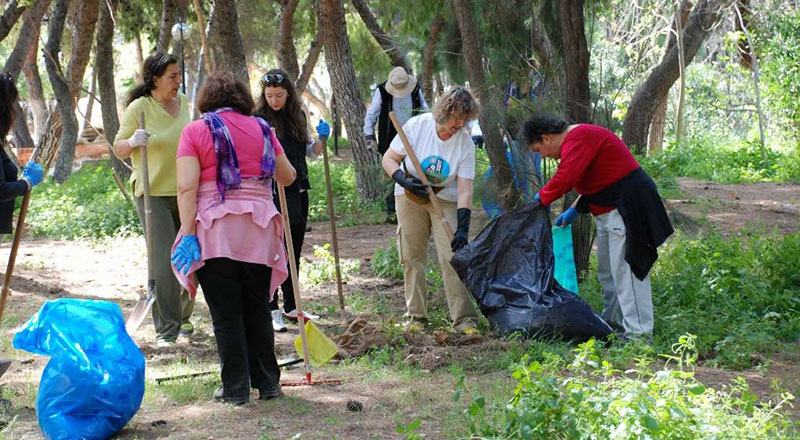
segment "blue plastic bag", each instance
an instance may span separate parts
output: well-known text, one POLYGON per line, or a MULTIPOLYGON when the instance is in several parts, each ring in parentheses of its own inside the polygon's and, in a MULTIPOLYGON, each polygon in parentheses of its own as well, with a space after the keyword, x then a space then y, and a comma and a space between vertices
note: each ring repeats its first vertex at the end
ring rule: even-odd
POLYGON ((143 355, 126 332, 122 314, 118 306, 112 302, 72 299, 60 299, 48 302, 16 333, 13 342, 15 348, 51 357, 41 376, 37 401, 38 422, 46 438, 54 440, 69 439, 105 439, 120 431, 139 409, 144 392, 145 361, 143 355))
POLYGON ((567 290, 577 294, 579 293, 576 272, 573 249, 572 230, 572 226, 568 224, 566 227, 552 226, 553 244, 553 249, 555 261, 554 272, 555 279, 567 290))

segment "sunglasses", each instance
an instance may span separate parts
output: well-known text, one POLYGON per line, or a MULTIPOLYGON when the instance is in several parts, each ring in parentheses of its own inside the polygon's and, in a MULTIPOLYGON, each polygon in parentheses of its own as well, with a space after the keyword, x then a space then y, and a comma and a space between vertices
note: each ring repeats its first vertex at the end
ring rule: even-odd
POLYGON ((275 86, 279 85, 284 82, 288 78, 284 74, 280 73, 266 73, 261 79, 262 85, 267 86, 275 86))
POLYGON ((9 73, 5 72, 0 72, 0 79, 11 81, 13 81, 13 78, 9 73))

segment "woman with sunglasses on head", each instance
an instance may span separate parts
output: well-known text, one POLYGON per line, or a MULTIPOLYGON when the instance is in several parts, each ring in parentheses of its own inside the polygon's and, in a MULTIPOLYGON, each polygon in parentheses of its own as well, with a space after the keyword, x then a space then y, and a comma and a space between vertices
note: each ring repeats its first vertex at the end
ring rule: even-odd
POLYGON ((176 155, 181 132, 190 121, 187 98, 179 92, 181 78, 177 56, 162 52, 156 52, 145 60, 142 75, 144 81, 129 92, 125 110, 114 144, 115 155, 122 159, 130 157, 133 168, 131 179, 137 211, 144 230, 145 222, 140 147, 147 147, 148 170, 151 200, 151 215, 153 252, 150 256, 154 269, 156 300, 152 308, 152 313, 159 348, 174 345, 179 334, 186 336, 194 330, 189 320, 194 303, 187 291, 181 289, 170 268, 170 248, 176 237, 180 224, 177 202, 176 155), (139 129, 139 114, 144 115, 145 129, 139 129))
MULTIPOLYGON (((264 118, 276 131, 277 136, 290 162, 297 172, 297 177, 293 184, 286 188, 286 201, 296 264, 299 272, 299 262, 308 220, 309 202, 308 191, 310 187, 306 158, 316 159, 321 155, 324 144, 322 139, 330 135, 330 125, 321 119, 316 129, 318 135, 317 139, 309 132, 306 116, 301 107, 301 101, 288 74, 280 69, 274 69, 267 72, 261 79, 261 91, 256 106, 255 115, 264 118)), ((283 293, 283 313, 278 306, 277 294, 272 300, 271 305, 274 330, 280 332, 287 331, 283 319, 298 320, 294 297, 294 289, 290 278, 280 286, 283 293)), ((304 319, 316 319, 316 316, 304 311, 304 319)), ((279 201, 276 196, 275 202, 279 209, 279 201)))
POLYGON ((202 287, 210 311, 221 364, 222 386, 214 392, 215 399, 234 404, 249 402, 251 388, 258 388, 261 401, 281 396, 280 371, 274 354, 274 333, 270 325, 269 299, 288 275, 286 254, 283 244, 283 222, 273 202, 272 181, 284 186, 292 183, 296 174, 268 123, 260 118, 248 116, 254 107, 250 89, 230 72, 214 73, 206 80, 198 96, 198 108, 202 113, 202 119, 191 123, 184 129, 177 154, 178 182, 178 199, 181 221, 181 230, 174 246, 172 261, 181 284, 195 291, 189 277, 193 272, 202 287))
POLYGON ((383 157, 382 164, 385 171, 396 182, 395 193, 398 224, 398 248, 404 268, 405 295, 407 308, 406 331, 419 331, 427 319, 427 298, 425 277, 428 241, 432 231, 443 276, 445 294, 454 328, 468 337, 478 335, 478 315, 469 293, 450 264, 453 253, 467 244, 470 221, 475 169, 475 147, 465 126, 479 114, 479 103, 466 88, 454 87, 445 93, 436 103, 432 112, 413 117, 403 127, 426 176, 450 225, 457 225, 454 238, 449 240, 429 198, 427 190, 418 177, 417 171, 409 158, 400 136, 395 137, 383 157), (405 172, 400 167, 405 164, 405 172))

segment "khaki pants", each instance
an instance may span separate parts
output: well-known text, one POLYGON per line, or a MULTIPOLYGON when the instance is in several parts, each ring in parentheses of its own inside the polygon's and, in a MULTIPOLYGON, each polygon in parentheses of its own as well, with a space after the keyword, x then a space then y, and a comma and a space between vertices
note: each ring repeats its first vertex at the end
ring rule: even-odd
POLYGON ((629 265, 625 260, 626 244, 626 229, 620 213, 616 209, 597 217, 598 278, 603 289, 605 306, 601 316, 611 325, 624 329, 625 335, 648 334, 652 333, 654 321, 650 279, 649 274, 644 280, 640 280, 633 274, 629 265))
MULTIPOLYGON (((450 244, 440 220, 431 203, 423 205, 418 204, 401 195, 396 197, 396 206, 398 222, 398 249, 401 262, 404 266, 405 295, 408 315, 415 318, 427 318, 427 301, 425 273, 429 238, 432 231, 443 278, 445 294, 453 325, 459 331, 466 327, 477 327, 478 315, 469 293, 450 264, 450 260, 453 255, 450 244)), ((457 224, 457 203, 440 200, 439 204, 452 228, 457 224)))
MULTIPOLYGON (((180 226, 176 197, 169 197, 151 196, 151 218, 153 229, 152 241, 153 247, 152 261, 154 270, 156 300, 152 307, 152 315, 156 332, 159 339, 175 341, 178 336, 181 323, 188 322, 193 310, 194 303, 188 291, 182 289, 171 269, 171 249, 180 226)), ((145 229, 144 206, 144 197, 136 197, 135 202, 143 230, 145 229)))

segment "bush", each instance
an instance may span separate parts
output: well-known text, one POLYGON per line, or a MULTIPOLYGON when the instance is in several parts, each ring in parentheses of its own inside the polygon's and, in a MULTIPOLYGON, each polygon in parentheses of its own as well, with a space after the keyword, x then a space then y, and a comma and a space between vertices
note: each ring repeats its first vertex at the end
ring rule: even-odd
MULTIPOLYGON (((800 340, 800 238, 800 233, 782 237, 765 235, 741 235, 737 237, 725 237, 713 232, 693 239, 678 234, 660 249, 658 261, 651 270, 651 277, 655 315, 654 341, 657 351, 666 352, 677 336, 686 332, 697 335, 697 347, 702 357, 712 365, 738 369, 748 367, 759 361, 758 353, 767 353, 780 348, 782 344, 800 340)), ((602 306, 602 291, 595 277, 590 277, 581 288, 581 293, 597 309, 602 306)))
MULTIPOLYGON (((573 362, 567 363, 562 357, 546 353, 541 361, 530 362, 527 356, 513 368, 513 378, 517 380, 516 391, 508 402, 489 404, 483 396, 471 394, 472 400, 464 413, 467 438, 503 439, 510 438, 533 439, 752 439, 780 439, 793 438, 792 422, 780 412, 795 397, 788 393, 781 393, 771 402, 759 405, 744 380, 736 381, 729 391, 719 391, 708 388, 696 380, 692 372, 665 368, 652 375, 642 369, 628 370, 623 374, 607 361, 602 361, 594 339, 576 348, 573 362)), ((671 361, 679 361, 681 366, 689 368, 696 353, 692 351, 693 335, 684 335, 675 346, 674 354, 669 356, 671 361)), ((462 375, 453 398, 457 401, 466 389, 462 375)))
MULTIPOLYGON (((372 204, 366 204, 360 201, 356 187, 354 165, 350 163, 344 163, 330 162, 330 168, 332 191, 334 199, 334 207, 337 218, 344 217, 343 225, 379 223, 385 220, 383 202, 372 204)), ((327 191, 324 170, 324 163, 320 160, 308 161, 309 178, 311 187, 309 194, 309 219, 313 221, 329 220, 328 212, 327 191)), ((389 184, 387 179, 387 194, 389 184)))
POLYGON ((387 244, 386 248, 377 248, 371 261, 371 266, 374 272, 380 277, 389 280, 403 280, 404 273, 403 266, 400 262, 397 247, 396 239, 390 239, 387 244))
POLYGON ((78 171, 74 172, 64 184, 55 184, 48 181, 36 187, 32 195, 27 220, 35 236, 41 236, 59 239, 69 239, 90 237, 123 236, 143 233, 135 208, 122 195, 112 176, 112 172, 107 161, 94 163, 87 163, 78 171))
POLYGON ((756 142, 746 142, 739 146, 723 147, 713 145, 705 140, 689 140, 682 149, 671 145, 659 155, 643 160, 643 165, 647 171, 656 170, 656 174, 670 174, 709 180, 722 183, 776 182, 800 181, 800 150, 792 149, 782 152, 760 147, 756 142))
MULTIPOLYGON (((306 277, 306 281, 312 286, 316 286, 326 282, 336 282, 336 273, 335 256, 330 252, 331 244, 326 242, 323 246, 313 245, 315 259, 312 261, 305 261, 303 265, 303 272, 306 277)), ((339 258, 341 281, 347 281, 351 276, 359 271, 360 265, 359 260, 339 258)))

